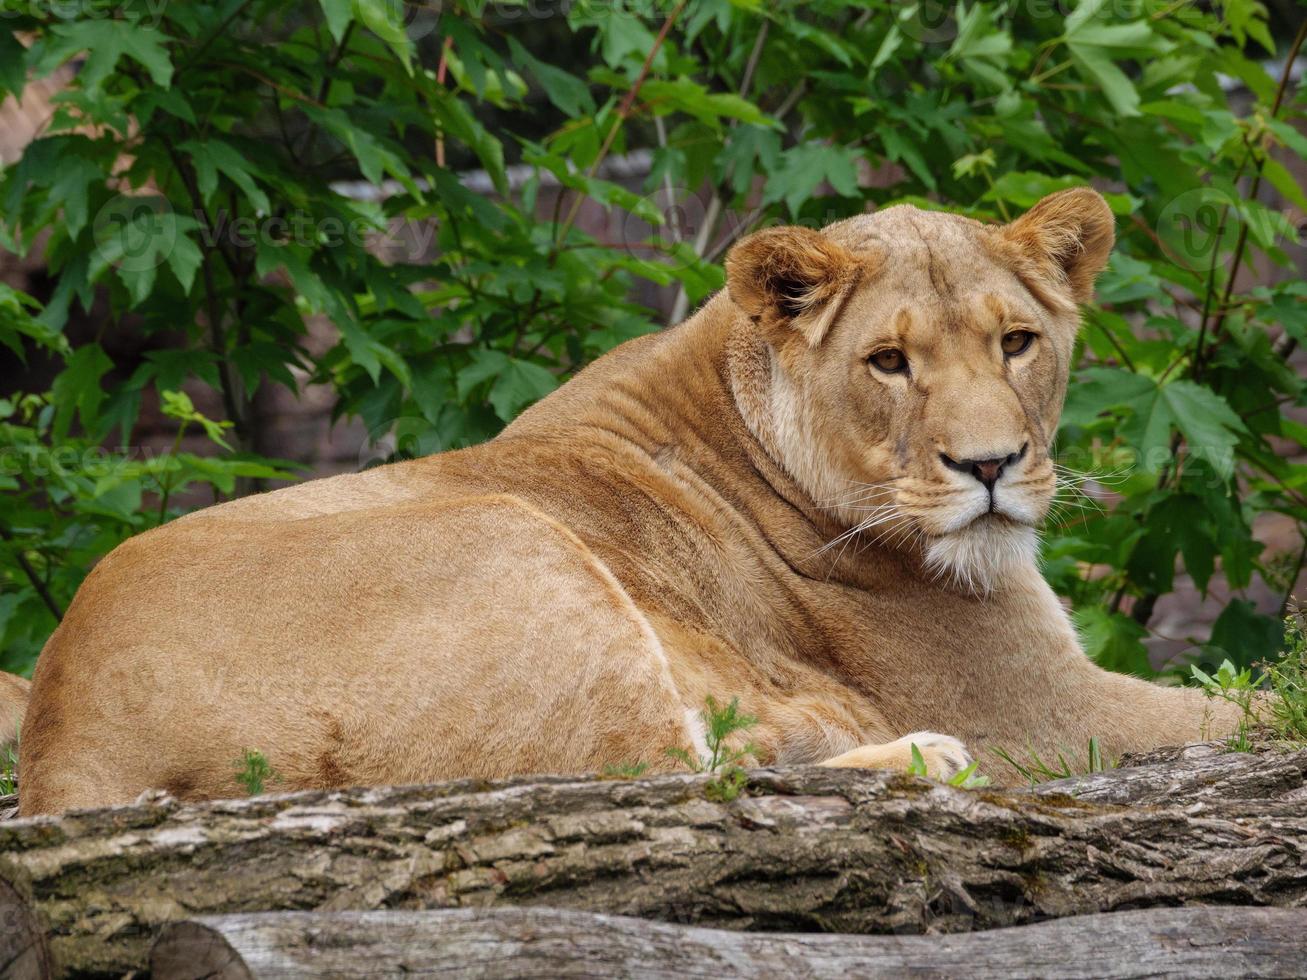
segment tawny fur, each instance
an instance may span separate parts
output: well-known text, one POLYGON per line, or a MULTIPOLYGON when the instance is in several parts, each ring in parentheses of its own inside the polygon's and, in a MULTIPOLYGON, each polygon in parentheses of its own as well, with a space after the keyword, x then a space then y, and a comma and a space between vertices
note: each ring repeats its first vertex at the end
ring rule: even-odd
POLYGON ((26 679, 0 671, 0 751, 9 747, 18 736, 24 717, 30 694, 30 684, 26 679))
POLYGON ((972 751, 1003 777, 988 749, 1078 754, 1097 735, 1106 755, 1193 739, 1232 723, 1195 691, 1164 688, 1099 669, 1084 656, 1065 612, 1036 569, 1033 541, 1055 487, 1048 451, 1066 387, 1078 315, 1111 246, 1111 216, 1099 195, 1084 190, 1055 195, 1007 228, 901 206, 814 231, 777 229, 740 243, 729 258, 729 286, 679 327, 622 345, 479 447, 299 486, 206 509, 128 541, 94 568, 39 660, 21 751, 23 813, 127 802, 149 787, 196 799, 239 793, 234 762, 247 747, 263 751, 288 789, 575 771, 642 762, 669 769, 668 747, 703 747, 698 712, 709 693, 756 715, 757 762, 907 767, 915 741, 935 772, 954 772, 972 751), (980 482, 940 462, 1017 454, 1025 455, 1004 471, 990 504, 980 482), (890 345, 905 352, 912 370, 888 376, 868 364, 868 356, 890 345), (1027 354, 1006 359, 999 346, 1004 331, 1021 328, 1039 335, 1027 354))

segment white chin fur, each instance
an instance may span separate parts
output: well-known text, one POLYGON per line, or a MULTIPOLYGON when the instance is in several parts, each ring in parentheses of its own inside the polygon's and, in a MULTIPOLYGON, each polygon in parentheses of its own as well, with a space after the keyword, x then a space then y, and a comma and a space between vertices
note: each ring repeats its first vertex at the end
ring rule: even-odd
POLYGON ((925 563, 931 573, 961 589, 982 595, 995 591, 1020 568, 1034 565, 1038 551, 1038 536, 1035 528, 1003 521, 981 520, 956 531, 933 539, 926 552, 925 563))

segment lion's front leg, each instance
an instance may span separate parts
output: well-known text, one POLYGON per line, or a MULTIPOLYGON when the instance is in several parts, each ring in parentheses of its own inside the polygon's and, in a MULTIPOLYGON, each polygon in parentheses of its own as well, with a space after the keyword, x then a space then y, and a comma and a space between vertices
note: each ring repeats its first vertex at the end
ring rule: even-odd
POLYGON ((932 732, 917 732, 888 743, 861 746, 819 763, 823 766, 836 767, 883 769, 906 771, 912 766, 912 745, 916 746, 926 764, 928 775, 945 781, 967 768, 974 760, 964 744, 956 738, 932 732))

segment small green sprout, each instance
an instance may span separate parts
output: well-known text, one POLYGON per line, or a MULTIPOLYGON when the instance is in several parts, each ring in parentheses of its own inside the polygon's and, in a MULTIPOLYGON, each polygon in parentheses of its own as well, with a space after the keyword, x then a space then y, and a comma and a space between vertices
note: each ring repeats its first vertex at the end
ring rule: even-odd
POLYGON ((262 795, 268 783, 280 782, 281 778, 261 751, 256 749, 244 749, 241 758, 235 761, 236 779, 245 789, 250 796, 262 795))
POLYGON ((1250 734, 1255 730, 1263 730, 1282 747, 1294 749, 1307 745, 1307 635, 1304 631, 1302 611, 1298 608, 1284 620, 1284 648, 1278 660, 1259 663, 1260 677, 1250 668, 1238 668, 1227 658, 1212 675, 1195 666, 1191 666, 1191 675, 1208 697, 1234 704, 1240 709, 1241 718, 1237 731, 1228 739, 1227 746, 1231 751, 1246 752, 1254 749, 1250 734))
POLYGON ((716 777, 707 784, 705 792, 709 799, 719 802, 729 802, 737 798, 747 783, 747 774, 739 763, 756 753, 756 747, 750 742, 736 750, 726 745, 726 739, 734 733, 748 730, 758 722, 755 717, 740 712, 738 698, 734 698, 723 708, 710 694, 706 699, 706 709, 700 713, 705 726, 705 741, 709 756, 697 758, 683 748, 668 748, 666 753, 697 773, 713 773, 716 777))
POLYGON ((649 763, 645 762, 631 763, 611 764, 604 767, 602 774, 605 778, 614 779, 637 779, 649 769, 649 763))

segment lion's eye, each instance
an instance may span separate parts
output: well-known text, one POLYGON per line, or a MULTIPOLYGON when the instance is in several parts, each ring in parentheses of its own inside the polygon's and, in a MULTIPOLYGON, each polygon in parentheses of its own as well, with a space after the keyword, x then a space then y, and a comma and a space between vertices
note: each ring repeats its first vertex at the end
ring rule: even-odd
POLYGON ((1035 338, 1035 334, 1029 331, 1017 330, 1004 335, 1001 342, 1001 346, 1004 354, 1009 357, 1023 354, 1031 345, 1035 338))
POLYGON ((897 349, 884 349, 871 354, 868 361, 883 373, 899 373, 907 369, 907 359, 903 352, 897 349))

